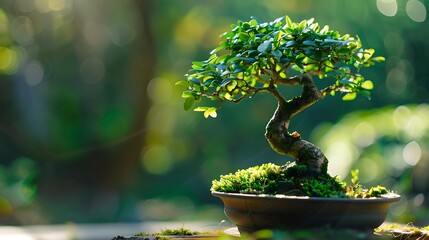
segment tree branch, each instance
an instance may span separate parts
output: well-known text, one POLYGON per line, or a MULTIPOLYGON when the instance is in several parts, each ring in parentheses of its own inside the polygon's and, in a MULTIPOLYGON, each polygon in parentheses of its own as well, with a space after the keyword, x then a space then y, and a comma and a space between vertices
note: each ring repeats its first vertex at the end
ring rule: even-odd
POLYGON ((272 86, 268 91, 278 100, 278 106, 274 114, 266 126, 265 136, 273 150, 283 155, 287 155, 293 157, 298 164, 302 164, 308 167, 309 174, 319 174, 326 171, 327 159, 320 150, 316 146, 309 142, 301 139, 299 134, 295 133, 291 134, 288 131, 290 121, 292 117, 314 103, 321 98, 320 93, 313 81, 311 75, 306 74, 292 78, 304 87, 301 95, 290 100, 285 100, 276 87, 272 86))
POLYGON ((300 77, 294 76, 295 77, 287 78, 277 78, 275 82, 276 83, 285 85, 292 86, 300 84, 300 77))
POLYGON ((296 77, 296 81, 297 81, 303 86, 303 90, 302 94, 298 97, 296 97, 289 101, 287 101, 287 106, 285 106, 286 110, 285 111, 289 112, 290 118, 292 118, 292 117, 306 108, 310 106, 321 98, 320 93, 311 76, 307 74, 303 74, 305 75, 298 76, 296 77))

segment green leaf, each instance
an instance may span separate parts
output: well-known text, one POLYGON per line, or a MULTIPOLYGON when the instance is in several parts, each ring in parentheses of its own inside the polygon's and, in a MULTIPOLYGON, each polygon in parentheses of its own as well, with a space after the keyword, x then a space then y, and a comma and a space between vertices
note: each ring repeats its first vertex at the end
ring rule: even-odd
POLYGON ((217 48, 213 49, 210 53, 210 54, 214 54, 225 48, 224 46, 218 46, 217 48))
POLYGON ((371 80, 367 80, 363 82, 361 86, 361 88, 368 90, 372 90, 374 87, 373 82, 371 80))
POLYGON ((276 47, 278 47, 279 41, 282 37, 284 34, 284 32, 280 30, 280 31, 277 32, 274 37, 274 42, 276 42, 276 47))
POLYGON ((195 98, 193 98, 189 97, 188 99, 187 97, 184 103, 184 110, 187 111, 192 107, 195 102, 195 98))
POLYGON ((329 32, 329 26, 327 25, 325 25, 320 31, 321 34, 325 34, 329 32))
POLYGON ((282 56, 282 52, 279 50, 274 50, 273 52, 272 50, 272 55, 278 58, 282 56))
POLYGON ((352 176, 351 178, 351 182, 354 184, 358 184, 359 182, 359 169, 353 169, 355 170, 351 170, 351 172, 350 172, 352 176))
POLYGON ((229 64, 235 61, 240 60, 241 60, 241 57, 230 57, 232 58, 228 58, 226 62, 228 64, 229 64))
POLYGON ((193 110, 196 112, 204 112, 210 107, 198 107, 193 110))
POLYGON ((226 85, 227 90, 230 91, 234 90, 235 89, 237 85, 237 81, 231 81, 230 83, 226 85))
POLYGON ((287 42, 286 41, 285 47, 288 48, 293 46, 296 45, 296 41, 292 40, 287 42))
POLYGON ((176 81, 175 86, 188 86, 188 82, 184 80, 182 80, 177 82, 176 81))
POLYGON ((209 108, 204 112, 204 117, 207 118, 210 116, 210 117, 215 118, 217 117, 217 111, 216 113, 217 108, 213 107, 209 108))
POLYGON ((361 53, 354 53, 353 56, 356 60, 362 62, 363 60, 363 54, 361 53))
POLYGON ((306 40, 301 43, 304 45, 317 47, 318 46, 314 41, 308 40, 306 40))
POLYGON ((385 57, 381 56, 379 56, 371 58, 371 60, 377 62, 381 62, 385 61, 385 57))
POLYGON ((272 45, 273 40, 271 39, 269 40, 267 40, 263 42, 263 43, 258 46, 257 50, 262 53, 267 53, 270 49, 271 51, 272 45))
POLYGON ((346 47, 343 47, 337 50, 337 52, 341 54, 346 54, 351 52, 351 50, 350 49, 346 47))
POLYGON ((319 61, 320 59, 321 61, 322 55, 322 51, 320 50, 316 50, 314 54, 315 58, 315 60, 319 61))
POLYGON ((292 28, 293 23, 291 19, 290 20, 289 16, 286 16, 286 23, 289 28, 292 28))
POLYGON ((202 67, 204 63, 204 62, 199 61, 195 61, 193 62, 192 63, 192 68, 195 68, 193 69, 198 68, 202 68, 202 67))
POLYGON ((223 63, 226 59, 230 57, 230 54, 224 54, 226 55, 222 55, 216 58, 215 59, 215 63, 218 64, 223 63))
POLYGON ((257 20, 253 19, 249 21, 249 24, 254 27, 256 27, 258 24, 257 20))
POLYGON ((301 31, 306 27, 307 23, 307 21, 306 20, 302 20, 299 24, 299 26, 298 26, 301 31))
POLYGON ((262 22, 260 19, 255 16, 251 16, 251 19, 254 20, 258 23, 262 22))
POLYGON ((365 55, 370 55, 365 58, 368 58, 372 57, 372 56, 375 52, 375 50, 373 49, 366 49, 365 51, 365 55))
POLYGON ((317 71, 318 69, 318 65, 314 64, 310 64, 306 66, 303 70, 304 72, 317 71))
POLYGON ((354 100, 357 96, 357 93, 353 93, 355 92, 351 93, 347 93, 347 94, 343 96, 342 100, 345 101, 350 101, 354 100))
POLYGON ((335 68, 335 67, 331 61, 327 60, 322 63, 326 66, 325 67, 324 71, 327 72, 333 71, 335 68))
POLYGON ((339 83, 343 84, 341 85, 346 85, 351 83, 353 82, 348 79, 348 78, 344 78, 340 80, 339 83))
POLYGON ((342 43, 342 41, 331 39, 325 39, 323 43, 322 44, 323 46, 327 46, 338 45, 342 43))
POLYGON ((182 94, 182 98, 191 98, 192 97, 193 98, 194 97, 193 92, 189 91, 184 91, 182 94))
POLYGON ((195 78, 192 78, 188 80, 197 85, 200 85, 200 81, 199 80, 195 78))
POLYGON ((241 57, 240 60, 245 61, 251 63, 253 63, 257 61, 255 58, 249 58, 241 57))

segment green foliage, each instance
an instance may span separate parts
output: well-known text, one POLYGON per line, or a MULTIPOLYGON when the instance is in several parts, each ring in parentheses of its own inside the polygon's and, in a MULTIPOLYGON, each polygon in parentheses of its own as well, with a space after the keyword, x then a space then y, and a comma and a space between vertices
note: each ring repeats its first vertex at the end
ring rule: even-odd
POLYGON ((187 81, 181 81, 176 84, 188 87, 181 96, 185 99, 184 109, 189 110, 195 102, 200 102, 203 97, 218 101, 218 105, 214 107, 197 108, 197 111, 204 111, 205 118, 209 116, 216 117, 216 114, 207 113, 207 111, 214 112, 225 101, 236 103, 259 92, 265 92, 271 87, 278 87, 292 77, 306 73, 319 76, 320 79, 329 78, 334 82, 321 93, 334 95, 336 91, 346 93, 342 100, 352 100, 359 94, 369 97, 370 91, 373 87, 372 81, 366 80, 358 73, 360 68, 372 66, 377 61, 383 61, 384 57, 373 57, 374 49, 363 49, 360 39, 349 35, 342 35, 337 31, 330 30, 328 26, 322 27, 312 19, 295 23, 287 15, 270 22, 263 22, 254 17, 249 21, 239 21, 231 26, 230 30, 221 35, 223 41, 212 51, 208 60, 192 62, 192 69, 185 76, 187 81))
POLYGON ((356 169, 355 170, 351 170, 351 174, 352 176, 351 181, 352 185, 346 187, 347 191, 346 192, 347 197, 356 198, 364 198, 375 197, 383 195, 388 193, 388 190, 384 187, 379 185, 372 187, 369 189, 365 188, 359 181, 359 171, 360 170, 356 169))
POLYGON ((313 197, 337 197, 360 198, 379 197, 384 194, 388 193, 387 189, 381 186, 377 186, 367 189, 358 182, 358 175, 359 171, 356 170, 352 171, 353 178, 352 185, 349 186, 337 177, 332 177, 327 174, 313 177, 309 176, 305 176, 305 166, 290 164, 279 166, 272 163, 268 163, 248 168, 226 175, 222 175, 219 180, 213 180, 211 190, 215 191, 235 193, 266 194, 275 194, 298 195, 313 197))

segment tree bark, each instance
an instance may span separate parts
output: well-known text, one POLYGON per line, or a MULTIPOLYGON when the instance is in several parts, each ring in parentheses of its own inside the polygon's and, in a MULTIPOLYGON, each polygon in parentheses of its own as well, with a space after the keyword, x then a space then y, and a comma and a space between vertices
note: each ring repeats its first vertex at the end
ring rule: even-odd
POLYGON ((300 96, 287 101, 280 93, 276 87, 272 86, 270 92, 275 96, 278 101, 278 106, 273 116, 267 124, 265 136, 273 150, 282 155, 292 156, 297 164, 306 166, 307 168, 308 175, 318 175, 327 173, 327 167, 328 161, 320 149, 313 144, 307 141, 301 139, 300 135, 296 132, 290 133, 288 131, 291 118, 320 99, 321 95, 313 81, 312 76, 305 74, 292 79, 303 86, 303 90, 300 96))

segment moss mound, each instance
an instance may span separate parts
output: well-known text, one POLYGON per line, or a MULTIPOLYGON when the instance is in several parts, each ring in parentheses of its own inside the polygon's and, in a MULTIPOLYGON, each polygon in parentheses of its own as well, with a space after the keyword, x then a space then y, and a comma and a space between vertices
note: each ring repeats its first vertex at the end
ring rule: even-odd
POLYGON ((348 185, 337 177, 333 177, 326 173, 321 175, 313 176, 307 174, 306 167, 292 163, 281 166, 276 165, 272 163, 268 163, 257 166, 251 167, 247 169, 239 170, 237 172, 220 176, 220 179, 212 182, 212 191, 235 193, 262 194, 281 194, 295 196, 324 197, 340 197, 361 198, 378 197, 389 192, 386 188, 381 186, 376 186, 368 189, 358 182, 358 170, 352 171, 352 184, 348 185))

